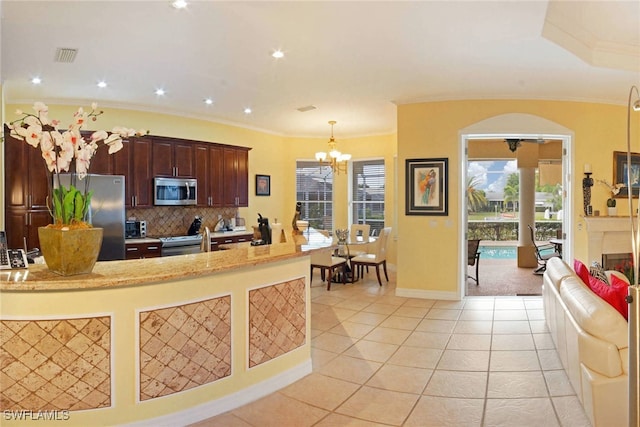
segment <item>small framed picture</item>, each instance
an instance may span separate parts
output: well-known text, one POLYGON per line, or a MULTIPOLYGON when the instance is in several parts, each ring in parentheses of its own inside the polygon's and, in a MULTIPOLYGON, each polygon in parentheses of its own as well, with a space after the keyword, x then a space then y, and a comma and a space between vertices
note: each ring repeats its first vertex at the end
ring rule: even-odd
POLYGON ((448 158, 426 158, 424 159, 406 159, 406 215, 435 215, 448 216, 448 158))
POLYGON ((627 171, 628 167, 627 158, 627 152, 622 152, 614 151, 613 156, 613 184, 621 183, 624 185, 620 190, 618 194, 613 197, 618 198, 628 198, 629 187, 631 187, 633 197, 638 197, 640 190, 640 153, 631 153, 631 185, 629 185, 627 171))
POLYGON ((256 174, 255 180, 256 196, 270 196, 270 175, 262 175, 256 174))

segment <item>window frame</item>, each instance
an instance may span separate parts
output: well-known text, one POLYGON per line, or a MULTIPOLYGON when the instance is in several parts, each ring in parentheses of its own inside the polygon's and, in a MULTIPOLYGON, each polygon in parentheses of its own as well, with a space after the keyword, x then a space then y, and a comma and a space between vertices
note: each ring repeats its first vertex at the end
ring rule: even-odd
MULTIPOLYGON (((300 202, 302 204, 301 215, 301 219, 309 220, 309 226, 319 230, 325 230, 332 234, 335 222, 334 196, 335 190, 334 186, 335 184, 334 174, 330 166, 320 165, 317 160, 296 159, 296 174, 295 181, 296 193, 295 195, 296 203, 300 202), (304 169, 318 169, 318 178, 325 178, 324 183, 330 185, 329 191, 325 188, 320 194, 324 194, 325 200, 315 200, 307 198, 306 200, 300 200, 298 196, 301 193, 310 194, 307 190, 309 184, 301 186, 299 182, 301 164, 304 169), (313 209, 313 203, 322 204, 326 206, 319 211, 323 213, 322 218, 309 218, 313 209), (331 195, 330 200, 326 199, 327 192, 331 195), (325 214, 329 211, 329 215, 325 214), (328 216, 330 217, 327 223, 328 216)), ((308 174, 305 176, 313 176, 313 174, 308 174)))
POLYGON ((376 235, 384 228, 386 220, 386 203, 388 166, 385 157, 373 157, 371 158, 363 158, 351 161, 349 167, 348 192, 349 203, 348 216, 350 224, 365 223, 371 225, 372 234, 376 235), (354 200, 354 180, 356 177, 356 170, 360 165, 366 163, 377 163, 381 165, 383 173, 382 180, 382 200, 370 201, 358 201, 354 200), (382 214, 382 221, 372 218, 368 220, 365 215, 364 221, 360 218, 356 218, 356 205, 361 205, 365 206, 369 204, 375 205, 382 204, 381 209, 376 210, 382 214))

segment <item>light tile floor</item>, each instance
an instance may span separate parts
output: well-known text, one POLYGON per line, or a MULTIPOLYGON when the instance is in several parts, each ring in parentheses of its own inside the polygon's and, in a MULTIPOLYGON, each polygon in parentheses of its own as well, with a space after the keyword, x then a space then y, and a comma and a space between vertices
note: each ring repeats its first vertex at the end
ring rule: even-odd
POLYGON ((330 426, 482 426, 533 427, 572 426, 581 427, 590 425, 562 367, 545 323, 541 297, 468 297, 461 301, 441 301, 395 297, 395 274, 390 271, 390 282, 380 288, 372 271, 364 281, 353 284, 334 284, 329 292, 316 275, 311 290, 311 312, 313 373, 276 393, 231 411, 195 424, 199 427, 330 426))

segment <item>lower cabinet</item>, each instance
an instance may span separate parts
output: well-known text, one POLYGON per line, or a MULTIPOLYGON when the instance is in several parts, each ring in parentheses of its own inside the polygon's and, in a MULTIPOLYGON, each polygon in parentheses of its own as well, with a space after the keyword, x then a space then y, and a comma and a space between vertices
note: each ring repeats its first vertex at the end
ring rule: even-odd
POLYGON ((252 234, 244 234, 242 235, 235 235, 231 236, 215 237, 211 238, 211 250, 214 251, 220 250, 220 245, 230 244, 235 243, 247 242, 252 240, 253 236, 252 234))
POLYGON ((126 259, 137 259, 146 258, 161 257, 161 243, 159 240, 157 243, 153 242, 139 243, 140 242, 134 243, 126 242, 126 259))

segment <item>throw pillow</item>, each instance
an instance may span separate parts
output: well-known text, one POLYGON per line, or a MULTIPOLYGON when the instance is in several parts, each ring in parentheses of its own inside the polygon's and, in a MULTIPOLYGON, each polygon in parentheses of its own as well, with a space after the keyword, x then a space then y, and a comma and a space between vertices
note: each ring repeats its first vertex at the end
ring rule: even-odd
POLYGON ((626 319, 628 319, 628 306, 625 298, 628 292, 628 286, 622 281, 616 278, 612 280, 612 285, 610 286, 594 277, 589 278, 588 285, 592 291, 612 306, 626 319), (620 283, 624 283, 624 286, 621 286, 620 283))
POLYGON ((585 283, 585 285, 589 286, 589 278, 590 276, 588 268, 580 261, 576 259, 574 259, 574 270, 579 278, 585 283))
POLYGON ((626 277, 623 278, 613 275, 611 277, 611 287, 615 289, 619 295, 623 302, 624 307, 621 313, 625 318, 628 322, 628 311, 629 305, 625 298, 628 296, 629 290, 629 284, 627 281, 626 277))
POLYGON ((602 266, 597 261, 593 261, 589 270, 590 275, 600 280, 605 283, 605 284, 610 285, 609 281, 605 272, 602 266))

